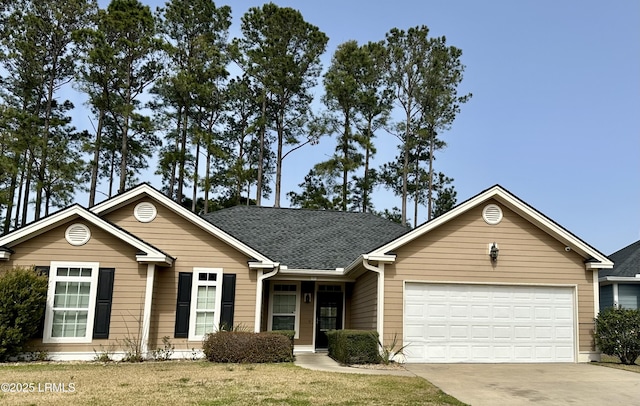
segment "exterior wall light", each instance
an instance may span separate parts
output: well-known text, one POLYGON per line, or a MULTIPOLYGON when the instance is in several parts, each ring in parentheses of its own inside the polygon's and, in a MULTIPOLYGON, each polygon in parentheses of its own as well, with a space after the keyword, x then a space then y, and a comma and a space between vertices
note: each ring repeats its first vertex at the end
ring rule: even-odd
POLYGON ((494 242, 490 248, 489 256, 493 262, 497 262, 499 251, 499 250, 495 242, 494 242))

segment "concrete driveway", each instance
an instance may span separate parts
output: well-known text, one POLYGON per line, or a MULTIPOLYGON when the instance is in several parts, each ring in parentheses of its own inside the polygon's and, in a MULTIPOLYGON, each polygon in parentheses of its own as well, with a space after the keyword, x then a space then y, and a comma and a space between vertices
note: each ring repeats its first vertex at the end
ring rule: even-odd
POLYGON ((640 405, 640 374, 616 369, 587 364, 405 364, 405 367, 416 375, 424 378, 455 398, 473 406, 494 405, 507 405, 511 406, 524 405, 640 405))

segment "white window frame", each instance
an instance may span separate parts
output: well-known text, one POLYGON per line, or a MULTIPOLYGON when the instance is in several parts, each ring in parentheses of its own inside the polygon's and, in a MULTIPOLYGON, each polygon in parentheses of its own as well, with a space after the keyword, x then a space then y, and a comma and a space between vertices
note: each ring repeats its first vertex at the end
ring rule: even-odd
MULTIPOLYGON (((297 339, 299 338, 299 334, 300 310, 300 293, 301 289, 300 282, 289 282, 285 281, 279 282, 273 281, 270 285, 269 311, 268 314, 268 325, 267 327, 268 331, 272 331, 274 313, 273 312, 275 288, 275 285, 296 285, 296 292, 277 292, 277 294, 282 294, 295 295, 296 307, 294 317, 294 328, 295 334, 294 338, 297 339)), ((276 316, 279 314, 275 314, 276 316)))
POLYGON ((53 261, 50 263, 48 288, 45 315, 45 319, 43 337, 43 343, 88 343, 92 342, 98 279, 99 269, 99 262, 67 262, 53 261), (86 282, 90 281, 90 291, 89 302, 87 310, 87 325, 84 337, 52 337, 53 318, 55 291, 57 282, 86 282), (57 276, 57 268, 77 268, 91 268, 91 277, 69 276, 57 276))
POLYGON ((202 341, 206 334, 196 335, 196 319, 198 286, 215 286, 216 290, 214 313, 214 332, 218 328, 220 320, 222 293, 223 268, 193 268, 192 284, 191 291, 191 300, 189 322, 189 326, 188 341, 202 341), (199 281, 199 273, 213 273, 217 275, 215 281, 199 281))

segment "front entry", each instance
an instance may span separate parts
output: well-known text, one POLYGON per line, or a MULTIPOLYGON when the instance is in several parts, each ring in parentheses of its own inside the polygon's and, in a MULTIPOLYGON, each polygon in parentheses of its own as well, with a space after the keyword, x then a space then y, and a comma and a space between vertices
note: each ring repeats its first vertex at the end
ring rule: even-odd
POLYGON ((343 293, 340 291, 322 291, 323 286, 319 286, 320 290, 317 293, 316 329, 315 346, 316 349, 328 349, 328 340, 326 332, 331 330, 342 329, 343 323, 343 293))

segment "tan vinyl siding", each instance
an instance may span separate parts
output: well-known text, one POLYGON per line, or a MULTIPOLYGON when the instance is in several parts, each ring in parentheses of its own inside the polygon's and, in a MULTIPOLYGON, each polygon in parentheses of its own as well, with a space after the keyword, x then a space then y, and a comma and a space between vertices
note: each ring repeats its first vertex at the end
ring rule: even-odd
POLYGON ((294 345, 313 345, 313 328, 315 317, 314 318, 315 300, 316 295, 312 293, 310 303, 304 303, 304 292, 300 291, 300 300, 298 304, 300 307, 299 318, 300 316, 299 325, 299 338, 294 341, 294 345))
POLYGON ((396 263, 385 267, 385 336, 388 341, 395 333, 402 337, 403 281, 459 282, 464 283, 517 284, 577 286, 579 345, 580 352, 594 350, 592 337, 594 310, 592 271, 585 271, 584 259, 574 252, 566 252, 563 244, 497 201, 489 201, 502 207, 504 217, 498 225, 489 225, 484 222, 481 214, 484 204, 468 211, 415 240, 395 250, 397 257, 396 263), (499 257, 497 263, 492 263, 488 255, 489 245, 495 241, 499 247, 499 257))
POLYGON ((353 288, 351 300, 351 307, 350 328, 360 330, 375 330, 377 319, 377 288, 378 274, 371 271, 367 271, 357 278, 353 288))
POLYGON ((162 345, 162 337, 169 336, 178 349, 200 348, 200 342, 189 342, 185 339, 175 339, 174 334, 178 279, 178 272, 192 272, 194 267, 222 268, 224 273, 236 275, 236 285, 234 315, 234 325, 253 331, 255 318, 256 272, 249 270, 247 262, 251 259, 226 243, 153 200, 146 198, 142 198, 106 215, 105 219, 125 229, 150 244, 162 250, 176 259, 173 268, 156 268, 156 275, 149 346, 151 349, 162 345), (143 201, 149 201, 157 207, 157 217, 151 223, 142 223, 136 220, 133 214, 134 206, 143 201))
POLYGON ((71 246, 64 237, 67 226, 78 221, 73 219, 69 222, 13 247, 14 252, 7 266, 49 266, 51 261, 74 262, 98 262, 101 268, 115 268, 114 289, 109 339, 94 339, 92 343, 62 344, 42 344, 40 340, 34 340, 29 344, 35 349, 53 352, 88 352, 106 350, 119 350, 124 339, 136 335, 140 325, 139 320, 144 301, 146 277, 146 265, 139 265, 135 259, 136 249, 87 222, 79 221, 89 227, 92 237, 84 246, 71 246))

